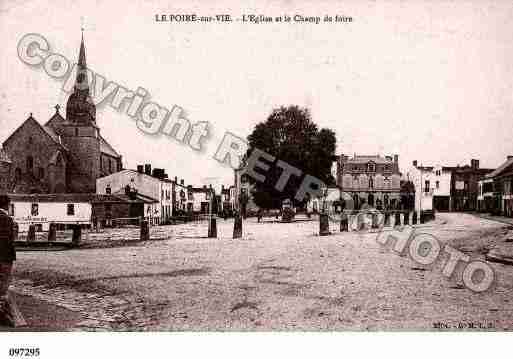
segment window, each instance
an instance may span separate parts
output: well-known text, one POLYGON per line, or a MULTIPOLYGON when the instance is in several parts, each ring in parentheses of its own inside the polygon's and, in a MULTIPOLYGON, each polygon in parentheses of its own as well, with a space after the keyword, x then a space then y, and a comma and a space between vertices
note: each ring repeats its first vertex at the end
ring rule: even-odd
POLYGON ((22 176, 22 172, 20 168, 16 168, 15 171, 15 180, 20 180, 22 176))
POLYGON ((75 214, 75 209, 74 204, 68 204, 67 207, 67 215, 70 216, 74 216, 75 214))
POLYGON ((9 214, 11 216, 15 216, 15 206, 12 202, 9 207, 8 215, 9 214))
POLYGON ((112 161, 110 160, 108 160, 109 166, 109 172, 112 173, 112 161))
POLYGON ((37 203, 33 203, 31 206, 31 216, 38 216, 39 212, 39 207, 37 203))
POLYGON ((437 180, 435 184, 437 189, 439 189, 440 182, 437 180))
POLYGON ((79 134, 78 128, 75 128, 75 136, 77 136, 78 138, 79 134))
POLYGON ((44 168, 40 167, 38 169, 38 178, 40 179, 44 179, 45 173, 44 168))
POLYGON ((374 182, 373 177, 369 177, 369 187, 371 190, 374 186, 374 182))
POLYGON ((430 188, 430 181, 428 180, 425 181, 425 186, 424 191, 425 193, 429 193, 430 189, 429 186, 430 188))
POLYGON ((27 156, 26 161, 26 169, 27 173, 31 173, 33 169, 33 157, 31 156, 27 156))
POLYGON ((441 171, 440 170, 436 170, 435 173, 436 176, 441 176, 441 171))
POLYGON ((376 168, 375 164, 373 162, 369 162, 371 163, 368 163, 367 167, 367 171, 370 172, 375 172, 376 168))

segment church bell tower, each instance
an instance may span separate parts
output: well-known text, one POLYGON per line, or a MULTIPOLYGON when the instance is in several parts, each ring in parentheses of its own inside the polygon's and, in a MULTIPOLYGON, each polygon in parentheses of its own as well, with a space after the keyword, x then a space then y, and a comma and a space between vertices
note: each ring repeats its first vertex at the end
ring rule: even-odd
POLYGON ((99 127, 96 124, 96 107, 91 97, 88 78, 84 37, 82 32, 82 37, 80 47, 76 74, 77 74, 72 94, 69 96, 66 107, 66 119, 61 129, 61 133, 63 144, 69 149, 70 163, 69 170, 67 176, 67 184, 68 192, 81 193, 96 193, 96 180, 100 175, 100 163, 101 157, 99 127))

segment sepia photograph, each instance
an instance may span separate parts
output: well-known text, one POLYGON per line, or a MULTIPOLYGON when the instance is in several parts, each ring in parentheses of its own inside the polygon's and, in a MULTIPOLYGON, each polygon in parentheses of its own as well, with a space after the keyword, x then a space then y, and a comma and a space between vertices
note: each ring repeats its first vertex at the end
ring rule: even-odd
MULTIPOLYGON (((126 351, 120 357, 137 357, 154 344, 134 344, 144 336, 158 347, 166 342, 200 348, 199 334, 207 336, 202 356, 211 355, 207 342, 266 347, 257 343, 285 341, 320 348, 313 352, 299 350, 297 356, 331 355, 322 335, 334 335, 332 346, 357 336, 357 349, 385 335, 424 335, 435 341, 457 333, 471 343, 495 335, 505 341, 513 328, 513 2, 497 0, 451 1, 335 1, 162 1, 0 0, 0 300, 0 356, 45 358, 114 356, 95 347, 79 349, 84 341, 109 343, 108 334, 126 351), (58 342, 67 342, 66 353, 58 342)), ((490 355, 490 346, 482 345, 483 355, 490 355)))

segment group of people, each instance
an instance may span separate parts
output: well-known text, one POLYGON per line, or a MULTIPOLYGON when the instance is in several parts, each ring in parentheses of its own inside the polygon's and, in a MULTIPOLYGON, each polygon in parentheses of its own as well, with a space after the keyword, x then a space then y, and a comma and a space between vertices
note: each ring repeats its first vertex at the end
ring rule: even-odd
POLYGON ((8 213, 9 203, 10 205, 9 197, 4 195, 0 195, 0 327, 14 327, 15 323, 13 303, 9 296, 8 290, 12 279, 13 264, 16 259, 16 252, 14 243, 16 234, 16 224, 8 213))

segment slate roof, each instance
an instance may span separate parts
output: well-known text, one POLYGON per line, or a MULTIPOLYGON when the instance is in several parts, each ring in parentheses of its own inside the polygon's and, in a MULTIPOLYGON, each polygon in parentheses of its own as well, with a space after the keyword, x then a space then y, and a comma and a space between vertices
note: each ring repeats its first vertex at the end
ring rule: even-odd
POLYGON ((505 170, 511 166, 513 165, 513 158, 509 158, 509 159, 496 169, 490 173, 485 176, 485 178, 491 178, 495 177, 499 175, 505 170))
POLYGON ((108 142, 101 136, 100 137, 100 148, 101 152, 111 156, 114 157, 120 157, 120 156, 108 142))
POLYGON ((393 161, 378 155, 357 155, 352 158, 347 159, 346 163, 367 163, 371 161, 375 163, 383 163, 381 164, 389 163, 393 163, 393 161))

